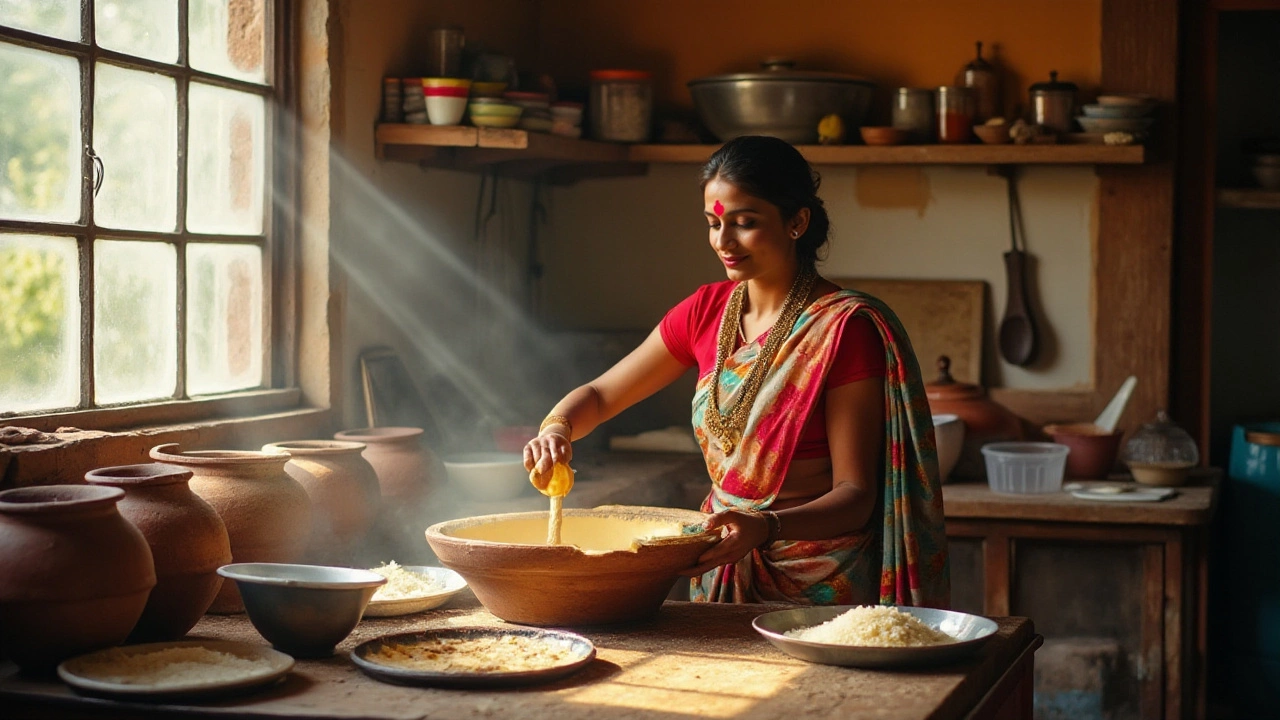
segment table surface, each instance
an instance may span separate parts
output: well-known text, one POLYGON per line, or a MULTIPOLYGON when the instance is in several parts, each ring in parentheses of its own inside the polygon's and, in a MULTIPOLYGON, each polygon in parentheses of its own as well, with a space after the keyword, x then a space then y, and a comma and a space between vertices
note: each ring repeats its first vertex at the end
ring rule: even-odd
MULTIPOLYGON (((349 661, 348 652, 359 643, 382 635, 440 627, 504 625, 465 593, 443 609, 401 618, 367 619, 339 647, 332 659, 300 660, 283 682, 252 694, 188 705, 121 702, 80 696, 56 680, 33 680, 20 675, 11 664, 0 665, 0 704, 21 710, 23 716, 131 717, 179 713, 188 716, 279 718, 311 717, 376 719, 507 717, 564 720, 575 718, 775 718, 788 716, 877 718, 885 720, 964 718, 1029 648, 1038 641, 1030 619, 998 618, 999 631, 966 662, 927 669, 876 671, 811 664, 781 653, 755 632, 750 621, 759 614, 786 606, 668 602, 655 620, 623 627, 579 631, 596 643, 598 658, 579 673, 548 685, 508 690, 451 690, 383 684, 364 675, 349 661)), ((265 645, 244 616, 205 616, 189 636, 235 640, 265 645)))
MULTIPOLYGON (((943 485, 945 516, 949 519, 980 519, 1025 520, 1077 523, 1171 526, 1203 526, 1211 521, 1217 504, 1220 471, 1205 470, 1193 474, 1190 484, 1176 488, 1174 496, 1158 502, 1122 502, 1079 499, 1064 491, 1040 494, 1003 494, 992 492, 986 483, 956 483, 943 485)), ((1085 487, 1104 485, 1123 485, 1142 487, 1134 483, 1119 480, 1107 482, 1084 481, 1079 483, 1085 487)))

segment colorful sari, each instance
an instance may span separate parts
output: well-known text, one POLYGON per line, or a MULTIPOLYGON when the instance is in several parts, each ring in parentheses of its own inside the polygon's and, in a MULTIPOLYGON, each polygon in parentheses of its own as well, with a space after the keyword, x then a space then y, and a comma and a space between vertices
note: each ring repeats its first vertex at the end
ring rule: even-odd
MULTIPOLYGON (((822 392, 845 320, 859 314, 871 319, 882 337, 886 350, 884 474, 878 510, 863 530, 818 541, 780 541, 754 550, 736 564, 721 566, 692 581, 692 598, 697 601, 734 602, 784 601, 805 604, 889 604, 949 608, 950 599, 949 569, 934 431, 920 370, 904 329, 890 308, 871 296, 846 290, 821 296, 802 313, 775 358, 753 406, 738 446, 727 457, 704 422, 714 371, 699 380, 693 403, 693 424, 714 487, 701 508, 709 513, 726 509, 765 510, 774 502, 781 488, 805 424, 822 392)), ((722 413, 732 409, 761 344, 750 342, 727 359, 719 380, 722 413)))

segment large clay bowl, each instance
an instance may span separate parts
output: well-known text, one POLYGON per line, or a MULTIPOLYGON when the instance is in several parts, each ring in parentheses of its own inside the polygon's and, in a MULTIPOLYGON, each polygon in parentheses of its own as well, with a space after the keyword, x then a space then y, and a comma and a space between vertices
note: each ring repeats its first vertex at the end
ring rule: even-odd
POLYGON ((437 523, 426 530, 427 540, 442 563, 462 575, 486 610, 509 622, 542 626, 602 625, 640 620, 656 614, 682 571, 693 568, 700 556, 719 536, 694 529, 708 517, 704 513, 658 508, 611 506, 589 510, 572 508, 564 511, 561 546, 546 546, 548 512, 531 512, 482 516, 437 523), (659 533, 667 537, 638 540, 659 533))

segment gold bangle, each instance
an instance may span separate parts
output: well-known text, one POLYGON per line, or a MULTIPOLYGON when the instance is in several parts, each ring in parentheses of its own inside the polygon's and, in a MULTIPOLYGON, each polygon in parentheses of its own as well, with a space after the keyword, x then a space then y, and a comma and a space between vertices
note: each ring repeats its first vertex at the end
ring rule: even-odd
POLYGON ((553 414, 549 414, 542 422, 539 428, 539 434, 542 434, 545 429, 549 426, 559 424, 564 425, 568 432, 567 436, 570 440, 572 437, 572 424, 566 416, 553 414))
POLYGON ((767 548, 778 541, 781 530, 781 519, 775 511, 764 511, 763 514, 769 525, 769 531, 762 546, 767 548))

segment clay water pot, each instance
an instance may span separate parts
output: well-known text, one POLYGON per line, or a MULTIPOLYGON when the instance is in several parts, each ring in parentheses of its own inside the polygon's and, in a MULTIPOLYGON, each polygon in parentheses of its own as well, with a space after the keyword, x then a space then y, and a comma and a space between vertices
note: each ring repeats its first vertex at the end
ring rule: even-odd
POLYGON ((354 561, 353 552, 359 548, 376 517, 382 499, 377 476, 372 466, 361 456, 366 447, 363 443, 328 440, 300 440, 273 443, 263 446, 263 452, 286 451, 292 456, 285 466, 285 472, 302 486, 312 502, 312 524, 307 559, 318 564, 338 564, 354 561))
POLYGON ((715 533, 683 531, 701 523, 709 516, 699 512, 656 508, 613 506, 590 509, 563 510, 562 545, 546 545, 548 512, 531 512, 482 516, 437 523, 426 530, 426 537, 442 564, 462 575, 486 610, 512 623, 545 626, 572 626, 610 624, 644 619, 656 615, 681 572, 693 568, 699 556, 719 539, 715 533))
POLYGON ((151 463, 96 469, 86 474, 85 479, 89 484, 120 488, 125 494, 117 506, 121 515, 141 531, 151 550, 157 580, 142 615, 130 636, 132 641, 167 641, 182 638, 209 608, 224 582, 216 569, 231 562, 231 549, 225 525, 214 509, 191 490, 188 483, 193 472, 179 466, 151 463))
POLYGON ((423 429, 408 427, 377 427, 339 431, 333 436, 336 440, 366 444, 363 456, 375 470, 383 498, 393 498, 398 502, 418 503, 424 498, 430 488, 442 478, 435 456, 422 441, 423 429))
POLYGON ((959 416, 965 427, 963 444, 960 457, 951 475, 955 480, 983 480, 986 476, 985 462, 981 452, 982 445, 996 442, 1019 441, 1024 438, 1020 419, 1011 411, 990 399, 981 386, 956 381, 950 374, 950 358, 942 355, 938 360, 939 378, 933 382, 926 384, 926 394, 932 414, 953 414, 959 416))
POLYGON ((0 641, 9 657, 27 672, 48 673, 62 660, 77 655, 123 643, 140 618, 156 580, 150 549, 142 533, 120 514, 116 505, 126 493, 118 488, 73 485, 49 485, 0 491, 0 618, 0 641))
MULTIPOLYGON (((289 563, 301 558, 306 549, 311 530, 311 502, 305 490, 285 472, 284 468, 291 456, 286 452, 231 451, 227 450, 182 451, 178 444, 165 444, 154 448, 149 452, 152 459, 192 470, 190 488, 217 511, 228 532, 233 562, 266 562, 289 563)), ((224 583, 209 610, 215 613, 232 613, 244 611, 235 583, 224 583)))
POLYGON ((1123 431, 1119 430, 1109 432, 1091 423, 1071 423, 1045 425, 1044 432, 1052 438, 1053 442, 1066 445, 1069 449, 1065 467, 1066 478, 1081 479, 1106 479, 1115 465, 1120 447, 1123 431))

